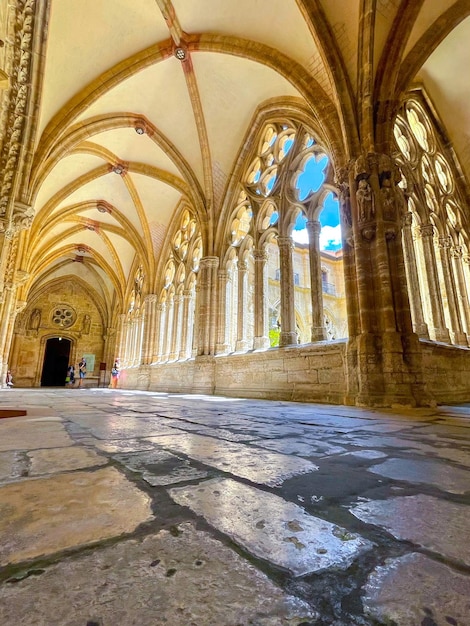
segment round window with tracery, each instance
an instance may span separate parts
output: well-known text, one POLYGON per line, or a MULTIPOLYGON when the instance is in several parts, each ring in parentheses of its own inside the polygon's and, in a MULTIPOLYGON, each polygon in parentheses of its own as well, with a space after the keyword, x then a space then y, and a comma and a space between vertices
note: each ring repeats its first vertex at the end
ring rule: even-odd
POLYGON ((73 324, 76 318, 75 311, 69 307, 63 306, 58 306, 53 310, 52 317, 52 321, 53 325, 63 328, 67 328, 73 324))

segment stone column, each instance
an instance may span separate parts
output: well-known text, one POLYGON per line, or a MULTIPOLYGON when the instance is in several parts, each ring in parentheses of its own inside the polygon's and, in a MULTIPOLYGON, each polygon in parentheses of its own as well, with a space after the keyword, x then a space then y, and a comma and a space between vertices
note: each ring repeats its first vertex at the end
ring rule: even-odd
POLYGON ((174 298, 170 297, 166 303, 166 309, 165 324, 164 333, 162 339, 163 340, 162 347, 162 361, 166 362, 169 360, 171 348, 173 326, 174 310, 174 298))
POLYGON ((447 298, 447 306, 448 316, 450 323, 450 335, 452 343, 456 345, 467 345, 467 338, 462 329, 462 323, 456 293, 456 287, 449 257, 449 253, 452 243, 451 237, 448 236, 444 237, 439 237, 437 241, 444 283, 444 287, 447 298))
POLYGON ((177 294, 174 299, 174 312, 173 325, 171 333, 172 337, 171 344, 171 349, 169 357, 169 361, 176 361, 179 357, 181 346, 181 333, 183 310, 183 298, 182 294, 177 294))
POLYGON ((255 287, 254 292, 254 350, 262 350, 270 347, 269 332, 268 327, 269 323, 268 316, 268 282, 267 269, 268 255, 265 249, 253 250, 255 275, 254 276, 255 287))
POLYGON ((429 339, 429 333, 427 325, 424 318, 418 272, 417 269, 416 258, 411 228, 412 226, 412 212, 407 212, 403 218, 403 228, 402 235, 404 254, 406 274, 413 325, 413 329, 420 338, 429 339))
POLYGON ((470 255, 465 253, 462 257, 462 267, 464 275, 464 281, 466 285, 470 285, 470 255))
POLYGON ((134 364, 139 367, 142 363, 142 356, 144 336, 144 319, 141 311, 139 311, 139 315, 136 320, 136 346, 134 360, 134 364))
POLYGON ((237 268, 238 274, 238 289, 237 308, 238 312, 237 317, 237 340, 235 348, 237 352, 245 352, 248 348, 248 343, 246 337, 247 326, 246 307, 247 292, 248 286, 248 265, 246 262, 239 259, 237 268))
POLYGON ((309 220, 306 225, 309 239, 309 253, 310 273, 311 291, 312 319, 311 338, 312 342, 326 340, 327 336, 324 325, 323 302, 322 280, 320 250, 320 239, 321 225, 319 221, 313 221, 309 220))
POLYGON ((358 297, 358 289, 357 268, 354 245, 354 235, 352 225, 352 215, 350 185, 350 178, 354 179, 352 173, 346 168, 342 168, 337 173, 337 185, 339 189, 339 197, 340 219, 342 238, 344 284, 346 300, 348 331, 348 339, 346 353, 346 372, 347 394, 343 401, 347 404, 354 404, 358 392, 357 361, 358 357, 357 348, 357 338, 360 333, 360 319, 358 297))
POLYGON ((119 358, 121 363, 121 367, 124 367, 125 363, 125 329, 126 315, 121 313, 118 317, 117 345, 116 347, 119 358))
POLYGON ((229 293, 229 286, 231 278, 231 273, 227 270, 218 270, 218 288, 219 302, 217 314, 217 335, 216 354, 227 354, 229 350, 229 343, 227 335, 227 323, 230 318, 229 293))
POLYGON ((182 324, 181 345, 179 358, 183 360, 190 358, 191 354, 191 348, 189 338, 189 331, 193 326, 193 317, 191 308, 192 292, 189 290, 183 290, 183 303, 182 324))
POLYGON ((129 345, 129 366, 136 366, 137 354, 137 348, 138 326, 138 321, 134 311, 130 322, 129 345))
POLYGON ((439 284, 439 280, 436 261, 433 241, 434 231, 434 227, 431 223, 420 226, 419 233, 422 245, 424 261, 423 274, 423 278, 425 282, 424 296, 430 318, 428 322, 428 326, 431 338, 435 340, 450 343, 450 335, 448 330, 445 325, 443 307, 439 284))
POLYGON ((463 254, 462 247, 457 245, 452 247, 450 250, 456 283, 456 294, 458 306, 460 311, 463 329, 467 336, 466 346, 470 335, 470 306, 462 261, 463 261, 463 254))
POLYGON ((216 324, 217 286, 217 270, 219 261, 218 257, 206 257, 201 259, 198 280, 198 284, 197 319, 197 327, 196 352, 197 356, 210 355, 215 354, 216 324))
POLYGON ((105 380, 101 382, 109 383, 110 371, 114 363, 116 358, 121 358, 119 342, 119 334, 116 333, 116 328, 108 326, 106 329, 106 333, 103 335, 104 345, 103 353, 104 357, 103 359, 106 364, 105 380))
POLYGON ((5 360, 9 357, 5 353, 5 346, 7 342, 8 332, 10 324, 10 317, 14 308, 15 295, 16 289, 9 284, 4 285, 3 297, 2 316, 0 323, 0 357, 2 361, 0 370, 1 372, 1 376, 0 387, 5 387, 5 381, 8 368, 8 364, 5 360))
POLYGON ((144 333, 142 357, 142 362, 145 366, 152 362, 155 340, 155 330, 157 311, 157 294, 148 294, 145 298, 145 312, 144 333))
POLYGON ((152 363, 155 364, 161 362, 162 358, 163 344, 163 340, 165 327, 166 309, 166 302, 161 302, 157 304, 156 311, 155 339, 152 358, 152 363))
POLYGON ((126 314, 125 319, 122 326, 123 330, 122 332, 123 350, 122 350, 124 366, 126 367, 130 367, 129 354, 129 343, 130 327, 130 323, 126 314))
POLYGON ((278 241, 280 260, 280 306, 281 320, 280 347, 297 344, 297 336, 295 318, 295 307, 293 261, 293 241, 291 237, 283 237, 279 236, 278 241))

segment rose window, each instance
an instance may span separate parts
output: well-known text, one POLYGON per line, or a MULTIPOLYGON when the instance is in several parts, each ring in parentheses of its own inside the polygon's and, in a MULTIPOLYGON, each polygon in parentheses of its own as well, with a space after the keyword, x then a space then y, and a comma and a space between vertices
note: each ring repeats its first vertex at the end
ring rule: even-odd
POLYGON ((52 316, 52 323, 56 326, 64 328, 71 326, 74 322, 76 317, 75 312, 71 308, 67 307, 58 307, 54 309, 52 316))

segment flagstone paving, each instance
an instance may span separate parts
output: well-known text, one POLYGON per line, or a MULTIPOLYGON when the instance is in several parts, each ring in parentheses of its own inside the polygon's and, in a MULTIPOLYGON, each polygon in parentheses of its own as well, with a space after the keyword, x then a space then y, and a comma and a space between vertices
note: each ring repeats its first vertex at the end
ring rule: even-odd
POLYGON ((102 389, 82 390, 0 390, 0 401, 29 414, 0 421, 0 625, 7 626, 424 626, 470 625, 470 405, 429 409, 366 410, 361 408, 102 389))

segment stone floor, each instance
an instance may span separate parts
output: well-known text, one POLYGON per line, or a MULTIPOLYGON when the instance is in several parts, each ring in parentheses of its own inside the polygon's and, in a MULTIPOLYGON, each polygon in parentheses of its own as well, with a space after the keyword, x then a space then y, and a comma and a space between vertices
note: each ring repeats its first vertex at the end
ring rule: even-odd
POLYGON ((28 416, 0 419, 0 625, 5 626, 313 626, 390 625, 409 626, 470 625, 470 405, 434 409, 381 411, 346 407, 109 390, 11 390, 0 390, 1 408, 27 408, 28 416))

